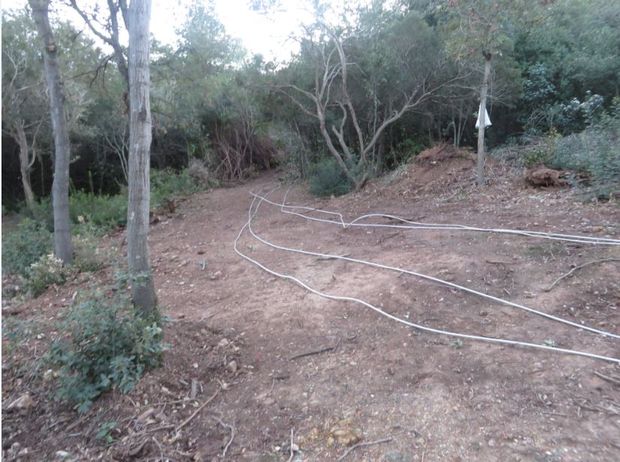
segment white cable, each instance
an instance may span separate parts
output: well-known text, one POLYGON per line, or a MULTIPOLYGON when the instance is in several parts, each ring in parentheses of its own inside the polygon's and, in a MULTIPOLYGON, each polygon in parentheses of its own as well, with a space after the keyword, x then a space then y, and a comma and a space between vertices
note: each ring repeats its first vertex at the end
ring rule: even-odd
MULTIPOLYGON (((491 300, 495 302, 532 313, 570 326, 606 336, 620 339, 620 335, 591 327, 549 314, 530 307, 497 297, 454 283, 438 278, 414 271, 366 260, 363 260, 345 256, 315 252, 282 246, 271 243, 262 238, 251 230, 253 236, 262 243, 280 250, 328 259, 337 259, 370 266, 387 270, 411 275, 472 294, 491 300)), ((258 195, 253 195, 260 200, 259 205, 264 200, 258 195)))
POLYGON ((269 204, 280 207, 282 212, 314 221, 338 225, 344 228, 351 227, 370 227, 385 228, 408 229, 443 230, 456 230, 519 235, 529 237, 595 245, 605 245, 620 246, 620 240, 617 239, 543 232, 530 230, 517 230, 497 228, 485 228, 454 224, 440 224, 417 222, 411 221, 394 215, 379 213, 366 214, 359 217, 350 222, 345 222, 342 215, 337 212, 329 211, 311 207, 294 205, 288 205, 284 202, 280 203, 275 202, 260 196, 259 197, 269 204), (291 211, 285 209, 297 209, 333 215, 338 216, 339 221, 330 220, 314 217, 291 211), (407 223, 407 225, 385 224, 373 223, 359 223, 359 221, 375 217, 379 217, 392 219, 407 223))
POLYGON ((363 300, 352 297, 329 294, 320 291, 313 288, 299 279, 293 276, 275 271, 271 269, 254 259, 242 253, 238 247, 238 242, 246 228, 255 237, 251 225, 252 220, 258 210, 258 205, 255 211, 252 209, 257 198, 255 195, 248 211, 248 220, 241 229, 234 241, 234 251, 241 257, 265 271, 277 277, 293 282, 318 296, 328 299, 339 301, 347 301, 357 303, 367 307, 387 318, 416 329, 426 332, 471 340, 483 341, 492 343, 533 348, 538 349, 586 357, 593 359, 597 359, 620 364, 620 359, 581 351, 561 348, 526 342, 490 337, 458 333, 428 327, 411 322, 398 317, 386 312, 379 308, 363 300))

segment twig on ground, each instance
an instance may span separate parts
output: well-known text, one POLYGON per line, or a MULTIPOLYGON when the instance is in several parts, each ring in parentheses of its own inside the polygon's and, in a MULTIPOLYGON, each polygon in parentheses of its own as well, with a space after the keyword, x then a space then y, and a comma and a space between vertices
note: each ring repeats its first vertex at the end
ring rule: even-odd
POLYGON ((382 439, 378 440, 369 442, 364 442, 356 444, 348 449, 344 454, 337 459, 338 461, 339 462, 345 459, 350 453, 356 449, 362 447, 364 447, 391 442, 393 438, 389 437, 382 439))
POLYGON ((218 395, 221 389, 221 387, 216 390, 217 391, 194 411, 189 417, 175 428, 176 433, 180 430, 193 420, 200 412, 207 405, 218 395))
MULTIPOLYGON (((323 261, 337 259, 338 257, 332 256, 323 256, 315 258, 315 261, 323 261)), ((339 257, 349 257, 352 254, 342 254, 344 255, 340 255, 339 257)))
POLYGON ((292 462, 294 457, 294 454, 295 452, 293 448, 294 444, 294 428, 291 428, 290 437, 290 456, 288 460, 288 462, 292 462))
POLYGON ((543 291, 547 292, 551 291, 560 281, 571 276, 575 272, 587 266, 594 264, 609 262, 619 262, 620 259, 616 258, 605 258, 607 259, 602 259, 590 261, 577 266, 573 268, 568 272, 558 278, 548 287, 543 291))
POLYGON ((596 371, 594 371, 594 374, 602 379, 610 382, 616 385, 620 386, 620 379, 619 379, 605 375, 596 371))
POLYGON ((160 453, 160 457, 162 462, 165 460, 164 455, 163 449, 160 443, 153 437, 151 437, 151 440, 156 444, 159 449, 160 453))
POLYGON ((224 448, 221 456, 223 460, 224 459, 228 450, 234 439, 235 435, 235 427, 222 421, 219 417, 215 416, 212 416, 218 423, 219 424, 224 427, 229 429, 231 433, 230 438, 228 442, 224 448))
POLYGON ((296 355, 289 358, 289 360, 294 360, 309 356, 316 355, 331 351, 336 350, 340 344, 339 340, 336 345, 328 347, 326 347, 316 350, 314 350, 296 355))

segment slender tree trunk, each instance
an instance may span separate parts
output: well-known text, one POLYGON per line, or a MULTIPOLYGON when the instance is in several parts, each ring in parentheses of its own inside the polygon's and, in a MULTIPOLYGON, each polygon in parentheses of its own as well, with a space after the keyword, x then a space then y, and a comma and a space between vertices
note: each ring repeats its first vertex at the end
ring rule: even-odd
POLYGON ((66 264, 72 261, 73 252, 71 238, 69 207, 69 180, 70 144, 65 114, 63 85, 57 61, 57 47, 48 18, 49 0, 29 0, 33 18, 37 26, 38 33, 44 48, 44 69, 50 103, 50 107, 55 149, 54 176, 52 190, 52 195, 54 222, 54 245, 55 255, 66 264))
POLYGON ((151 9, 151 0, 132 0, 129 10, 129 57, 130 129, 128 222, 127 231, 129 273, 132 279, 132 300, 146 317, 156 314, 156 297, 149 259, 148 241, 150 190, 150 152, 152 132, 149 92, 150 83, 149 60, 149 25, 151 9))
POLYGON ((484 168, 486 155, 485 150, 485 145, 484 141, 486 125, 486 105, 491 67, 491 53, 484 53, 485 63, 483 79, 480 94, 480 113, 479 117, 478 138, 477 167, 477 182, 480 186, 485 184, 484 168))
POLYGON ((21 181, 23 187, 26 204, 28 208, 32 210, 34 206, 35 198, 31 184, 30 173, 34 158, 31 161, 30 156, 30 151, 24 127, 22 123, 16 123, 14 127, 14 135, 19 147, 19 157, 21 181))

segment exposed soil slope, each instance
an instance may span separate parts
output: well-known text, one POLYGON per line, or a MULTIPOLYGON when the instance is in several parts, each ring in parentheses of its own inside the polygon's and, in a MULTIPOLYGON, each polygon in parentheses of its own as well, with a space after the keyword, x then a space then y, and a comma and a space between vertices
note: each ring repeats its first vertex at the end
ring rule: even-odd
MULTIPOLYGON (((258 269, 235 254, 232 243, 248 217, 252 191, 268 191, 278 185, 277 176, 270 175, 241 186, 199 194, 179 205, 176 215, 152 227, 151 246, 159 298, 172 320, 166 332, 171 346, 162 369, 149 373, 136 390, 126 396, 110 393, 81 421, 67 408, 45 401, 50 385, 42 380, 43 371, 19 370, 7 354, 3 359, 5 405, 29 389, 37 405, 23 412, 3 413, 3 451, 8 461, 26 447, 29 452, 20 460, 50 460, 61 449, 77 461, 100 457, 105 460, 219 460, 224 449, 228 460, 269 461, 335 461, 353 444, 391 438, 389 442, 354 449, 345 460, 390 461, 609 461, 620 460, 620 387, 612 378, 620 376, 620 366, 579 357, 453 339, 408 329, 354 303, 327 301, 258 269), (167 429, 145 433, 161 425, 178 426, 197 409, 194 402, 175 402, 191 394, 193 380, 199 405, 223 385, 218 395, 181 430, 167 429), (102 421, 118 422, 114 445, 107 447, 94 437, 102 421), (291 429, 297 453, 290 460, 291 429), (328 351, 291 359, 323 349, 328 351)), ((620 258, 620 249, 474 232, 348 228, 307 221, 263 203, 252 226, 262 237, 281 245, 372 260, 423 272, 612 332, 620 332, 620 264, 612 262, 591 265, 560 281, 550 292, 544 289, 576 265, 601 258, 620 258)), ((397 175, 371 183, 363 192, 321 202, 308 196, 300 187, 291 188, 287 201, 340 211, 349 219, 371 211, 396 214, 412 220, 491 227, 520 228, 620 238, 620 211, 615 204, 581 204, 565 189, 535 190, 490 164, 491 185, 480 190, 473 185, 472 161, 465 156, 447 157, 409 166, 397 175)), ((550 344, 620 357, 620 343, 405 275, 344 262, 285 253, 268 248, 245 234, 240 241, 240 250, 276 271, 293 274, 321 291, 362 298, 398 316, 436 328, 550 344)), ((35 325, 31 340, 17 349, 15 354, 37 356, 52 334, 49 323, 85 282, 75 281, 32 301, 19 317, 35 325)), ((269 196, 281 200, 288 188, 284 186, 269 196)))

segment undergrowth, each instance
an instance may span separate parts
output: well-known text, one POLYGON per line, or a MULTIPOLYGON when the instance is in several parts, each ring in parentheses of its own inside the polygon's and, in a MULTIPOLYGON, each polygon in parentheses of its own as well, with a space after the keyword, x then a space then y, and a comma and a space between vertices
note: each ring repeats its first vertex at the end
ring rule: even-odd
POLYGON ((334 196, 340 196, 352 190, 353 186, 351 182, 334 159, 329 157, 323 159, 311 166, 310 173, 309 184, 311 193, 319 197, 334 196))
POLYGON ((49 362, 58 372, 58 386, 56 396, 59 400, 73 404, 78 411, 82 413, 87 411, 98 396, 107 391, 113 389, 126 393, 132 390, 145 371, 159 365, 165 346, 162 340, 162 331, 159 319, 144 319, 137 311, 129 299, 126 280, 121 278, 114 287, 105 287, 93 289, 84 294, 75 302, 59 327, 66 335, 52 344, 49 356, 49 362))

